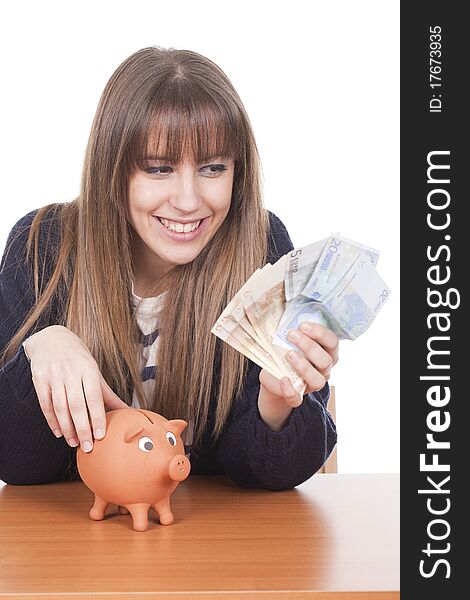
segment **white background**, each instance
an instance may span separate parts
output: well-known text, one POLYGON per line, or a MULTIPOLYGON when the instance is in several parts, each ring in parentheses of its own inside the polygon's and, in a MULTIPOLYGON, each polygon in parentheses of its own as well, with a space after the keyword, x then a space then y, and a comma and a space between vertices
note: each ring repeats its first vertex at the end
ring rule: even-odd
POLYGON ((368 332, 354 342, 340 342, 340 360, 330 377, 337 390, 338 460, 340 473, 399 471, 399 2, 299 0, 262 2, 130 1, 75 2, 13 2, 3 9, 0 42, 2 89, 0 104, 2 122, 0 252, 14 223, 28 211, 51 202, 70 201, 78 195, 83 156, 94 113, 104 85, 120 63, 138 49, 153 45, 190 49, 209 57, 225 71, 242 98, 252 123, 262 160, 265 205, 284 221, 295 246, 307 245, 335 231, 382 251, 377 269, 392 290, 392 296, 368 332))

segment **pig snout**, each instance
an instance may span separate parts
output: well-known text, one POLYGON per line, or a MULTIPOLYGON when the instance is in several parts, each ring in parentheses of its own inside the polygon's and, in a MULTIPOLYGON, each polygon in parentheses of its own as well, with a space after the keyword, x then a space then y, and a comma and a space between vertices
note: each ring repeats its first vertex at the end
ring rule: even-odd
POLYGON ((182 481, 188 477, 190 470, 190 463, 188 458, 182 454, 174 455, 169 464, 169 475, 172 480, 177 481, 182 481))

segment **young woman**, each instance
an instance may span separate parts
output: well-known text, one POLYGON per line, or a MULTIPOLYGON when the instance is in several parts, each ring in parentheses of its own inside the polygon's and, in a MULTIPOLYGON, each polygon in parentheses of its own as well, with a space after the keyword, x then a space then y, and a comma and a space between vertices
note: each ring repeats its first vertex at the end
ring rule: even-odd
POLYGON ((0 267, 0 479, 12 484, 46 483, 78 477, 75 456, 78 443, 87 452, 105 433, 105 411, 130 406, 148 408, 170 418, 182 418, 190 422, 185 442, 191 454, 192 474, 225 474, 241 486, 285 490, 305 481, 322 466, 336 443, 335 426, 327 410, 329 370, 337 360, 338 340, 333 331, 308 323, 292 340, 304 353, 291 362, 308 386, 301 400, 286 377, 280 382, 209 332, 225 306, 254 271, 294 248, 282 221, 263 207, 260 191, 259 160, 251 126, 239 97, 223 71, 207 58, 190 51, 149 47, 136 52, 119 66, 104 89, 92 127, 84 163, 80 194, 73 202, 47 205, 24 216, 11 230, 0 267))

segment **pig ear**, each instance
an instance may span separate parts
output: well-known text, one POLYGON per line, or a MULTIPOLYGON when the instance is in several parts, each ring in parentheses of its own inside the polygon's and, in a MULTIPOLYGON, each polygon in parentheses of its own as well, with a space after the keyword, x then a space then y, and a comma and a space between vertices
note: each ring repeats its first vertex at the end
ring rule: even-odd
POLYGON ((125 432, 124 437, 124 442, 129 443, 132 439, 143 431, 143 426, 142 426, 137 425, 130 428, 125 432))
POLYGON ((181 434, 187 426, 189 424, 185 421, 180 419, 175 419, 177 420, 171 420, 169 421, 169 425, 179 434, 181 434))

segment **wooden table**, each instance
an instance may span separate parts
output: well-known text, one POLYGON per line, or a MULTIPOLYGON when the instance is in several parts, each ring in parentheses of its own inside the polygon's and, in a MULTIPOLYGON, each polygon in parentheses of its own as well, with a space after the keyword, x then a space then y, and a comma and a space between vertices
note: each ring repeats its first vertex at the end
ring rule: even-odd
POLYGON ((394 474, 358 475, 319 474, 295 489, 283 492, 239 489, 225 477, 192 477, 180 484, 171 499, 176 522, 170 526, 160 526, 153 511, 147 532, 134 532, 130 516, 118 514, 116 505, 110 506, 103 522, 92 521, 88 515, 93 495, 80 481, 36 486, 13 486, 0 484, 0 597, 36 599, 71 598, 82 600, 99 597, 214 600, 314 598, 320 600, 339 598, 382 600, 399 598, 399 476, 394 474))

